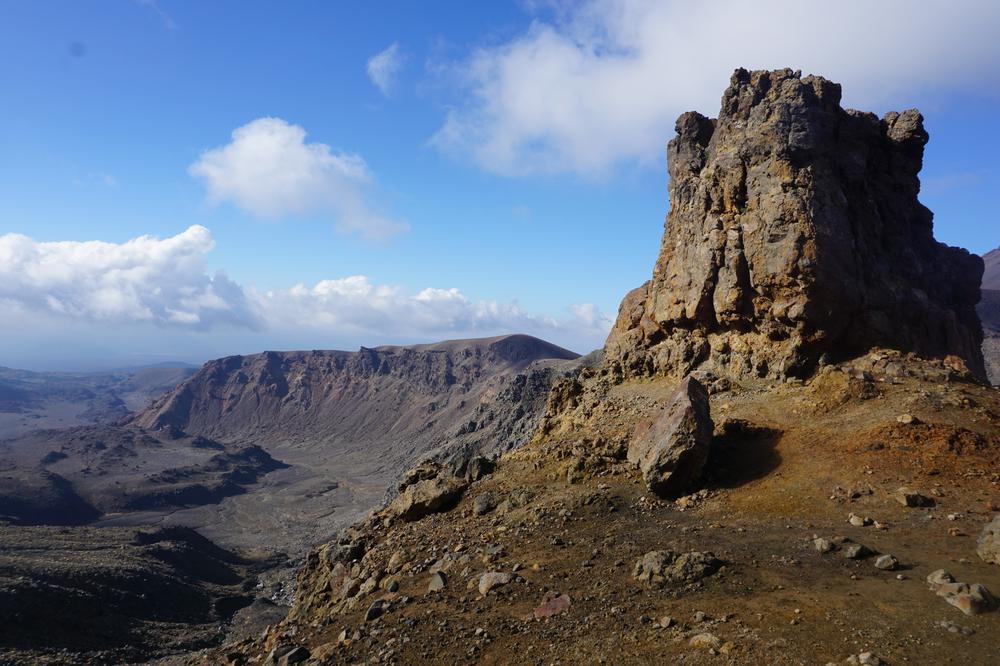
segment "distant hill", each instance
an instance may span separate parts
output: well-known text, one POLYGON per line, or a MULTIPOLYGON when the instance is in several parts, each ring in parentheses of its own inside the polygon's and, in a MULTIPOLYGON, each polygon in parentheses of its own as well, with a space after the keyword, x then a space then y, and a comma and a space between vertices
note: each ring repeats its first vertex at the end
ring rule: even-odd
POLYGON ((1000 290, 1000 248, 997 248, 983 255, 985 265, 985 269, 982 282, 982 288, 992 290, 1000 290))
POLYGON ((17 436, 36 429, 69 427, 100 423, 109 423, 128 417, 132 412, 145 408, 155 398, 167 392, 192 375, 196 368, 180 363, 165 363, 96 373, 69 372, 38 372, 0 367, 0 439, 17 436))
POLYGON ((1000 385, 1000 247, 984 254, 985 269, 982 281, 981 301, 977 306, 977 311, 983 326, 984 332, 983 353, 988 377, 994 385, 1000 385))

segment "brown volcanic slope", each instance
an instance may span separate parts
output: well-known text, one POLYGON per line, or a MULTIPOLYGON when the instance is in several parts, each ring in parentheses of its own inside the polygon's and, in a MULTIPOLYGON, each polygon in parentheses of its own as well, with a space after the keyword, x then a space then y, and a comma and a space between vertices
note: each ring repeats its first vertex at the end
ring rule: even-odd
MULTIPOLYGON (((937 568, 1000 593, 1000 567, 977 556, 975 538, 1000 508, 1000 392, 983 384, 975 304, 982 260, 933 243, 929 213, 916 203, 916 173, 926 137, 916 110, 879 117, 839 108, 839 85, 797 72, 736 70, 717 121, 684 114, 669 154, 672 172, 687 166, 685 180, 671 180, 672 211, 652 281, 625 298, 602 365, 555 384, 543 423, 532 442, 504 456, 493 474, 472 484, 457 502, 419 519, 401 502, 368 517, 310 555, 300 573, 296 602, 287 620, 260 636, 189 658, 189 664, 292 662, 310 664, 370 663, 847 664, 995 664, 1000 612, 967 616, 929 589, 924 579, 937 568), (673 501, 650 494, 626 454, 639 426, 658 413, 689 369, 709 387, 715 429, 699 490, 673 501), (864 234, 865 265, 926 251, 918 266, 904 261, 880 267, 891 279, 866 302, 867 272, 826 272, 860 248, 856 234, 864 234), (660 589, 632 574, 653 550, 680 553, 660 589), (920 491, 931 506, 910 509, 894 498, 901 485, 920 491), (939 272, 931 297, 921 303, 920 287, 930 285, 935 254, 954 265, 939 272), (883 570, 871 554, 850 555, 852 542, 898 560, 883 570), (820 536, 840 546, 825 554, 814 543, 820 536), (896 317, 903 302, 916 304, 907 317, 896 317), (843 301, 833 297, 846 279, 843 301)), ((456 483, 441 471, 408 487, 401 499, 414 501, 456 483)))
MULTIPOLYGON (((153 431, 204 436, 229 444, 253 442, 291 467, 268 474, 252 493, 226 499, 219 505, 172 513, 164 522, 191 526, 227 547, 299 551, 333 534, 379 503, 392 480, 421 457, 456 452, 496 454, 526 442, 540 419, 552 380, 575 366, 578 355, 530 336, 514 335, 404 347, 363 348, 359 351, 268 352, 207 362, 194 376, 135 417, 135 424, 153 431)), ((143 519, 141 515, 127 517, 126 522, 143 519)))
POLYGON ((1000 385, 1000 247, 984 255, 985 269, 982 282, 981 300, 977 307, 977 311, 982 322, 984 331, 983 353, 989 379, 995 385, 1000 385))

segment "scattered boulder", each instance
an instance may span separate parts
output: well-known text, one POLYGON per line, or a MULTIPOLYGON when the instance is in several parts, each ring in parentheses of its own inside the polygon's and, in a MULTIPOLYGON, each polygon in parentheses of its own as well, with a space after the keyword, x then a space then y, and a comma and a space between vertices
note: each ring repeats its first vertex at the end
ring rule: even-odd
POLYGON ((927 581, 931 590, 967 615, 974 615, 995 610, 997 606, 997 601, 983 585, 977 583, 969 584, 955 581, 954 577, 942 568, 928 575, 927 581))
POLYGON ((853 513, 849 513, 848 522, 853 526, 858 527, 871 526, 874 522, 871 518, 859 516, 853 513))
POLYGON ((485 572, 480 578, 478 589, 481 595, 485 596, 493 589, 510 583, 512 579, 512 574, 504 572, 485 572))
POLYGON ((431 575, 428 585, 428 592, 433 592, 441 590, 445 588, 447 584, 447 580, 446 576, 443 572, 439 571, 431 575))
POLYGON ((377 599, 371 604, 367 610, 364 618, 367 623, 380 617, 385 612, 386 606, 385 600, 381 599, 377 599))
POLYGON ((715 573, 723 563, 711 553, 695 551, 679 554, 669 550, 648 552, 637 561, 633 569, 633 578, 652 587, 692 583, 715 573))
POLYGON ((977 553, 982 560, 986 562, 1000 565, 1000 516, 995 516, 992 521, 986 524, 977 542, 977 553))
POLYGON ((638 466, 649 489, 658 494, 666 496, 678 496, 688 490, 699 480, 708 456, 714 426, 710 415, 709 396, 704 387, 693 377, 687 376, 668 401, 662 412, 654 421, 640 424, 629 446, 627 455, 629 462, 638 466))
POLYGON ((833 542, 824 538, 818 537, 813 539, 813 544, 817 551, 822 554, 826 554, 833 551, 838 547, 833 542))
POLYGON ((567 611, 571 605, 571 600, 569 596, 565 594, 548 596, 543 601, 533 612, 533 616, 537 619, 543 619, 567 611))
POLYGON ((901 505, 909 507, 930 507, 935 505, 935 501, 931 498, 905 487, 901 487, 894 492, 894 497, 901 505))
POLYGON ((716 636, 710 633, 700 633, 691 637, 689 641, 689 646, 702 649, 719 649, 723 642, 716 636))
POLYGON ((491 512, 499 505, 499 500, 495 494, 487 491, 477 496, 474 502, 473 509, 474 515, 480 516, 491 512))
POLYGON ((277 662, 278 666, 290 666, 302 663, 308 660, 311 656, 309 650, 301 646, 297 646, 280 657, 277 662))
POLYGON ((874 554, 872 550, 862 544, 854 543, 847 543, 843 549, 844 558, 856 560, 864 559, 874 554))
POLYGON ((890 554, 882 554, 875 561, 874 566, 879 569, 888 571, 895 570, 899 565, 898 559, 890 554))
POLYGON ((443 473, 432 478, 420 480, 406 487, 388 507, 389 515, 405 521, 415 521, 427 515, 449 509, 458 501, 467 486, 465 481, 456 477, 443 473))

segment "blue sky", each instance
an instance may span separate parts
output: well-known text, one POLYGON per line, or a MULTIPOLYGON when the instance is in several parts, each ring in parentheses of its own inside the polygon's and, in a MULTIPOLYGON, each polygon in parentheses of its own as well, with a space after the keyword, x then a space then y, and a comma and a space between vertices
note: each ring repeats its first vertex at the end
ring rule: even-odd
POLYGON ((925 157, 923 201, 935 212, 938 239, 982 253, 1000 244, 994 202, 1000 179, 997 171, 1000 49, 995 43, 998 13, 989 3, 928 3, 923 16, 899 18, 902 6, 845 3, 834 18, 781 1, 767 3, 788 22, 776 36, 745 43, 748 23, 757 19, 734 2, 696 10, 671 2, 505 3, 145 2, 110 0, 103 2, 0 2, 0 155, 0 234, 18 234, 19 281, 1 296, 0 364, 24 367, 92 367, 176 358, 191 360, 269 348, 357 346, 525 330, 582 351, 599 346, 623 294, 649 277, 667 207, 663 148, 678 113, 692 107, 713 116, 732 68, 789 65, 842 82, 845 103, 878 112, 918 106, 932 137, 925 157), (174 244, 121 245, 147 234, 174 244), (281 179, 289 170, 305 175, 292 185, 281 179))

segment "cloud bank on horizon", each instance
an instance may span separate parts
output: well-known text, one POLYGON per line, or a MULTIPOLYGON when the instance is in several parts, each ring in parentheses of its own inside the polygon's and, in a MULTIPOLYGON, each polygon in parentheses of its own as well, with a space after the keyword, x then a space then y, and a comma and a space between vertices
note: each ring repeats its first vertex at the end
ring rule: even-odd
POLYGON ((66 321, 117 325, 150 324, 158 328, 203 331, 220 329, 275 330, 287 329, 310 330, 337 335, 385 336, 390 330, 395 339, 423 340, 444 337, 472 337, 518 332, 530 333, 558 340, 592 341, 597 346, 612 324, 593 304, 572 304, 563 319, 526 313, 514 302, 469 299, 457 288, 425 288, 414 294, 397 285, 376 284, 364 275, 322 280, 311 286, 299 284, 287 288, 263 291, 231 281, 223 272, 209 274, 206 257, 215 245, 208 228, 196 225, 171 238, 140 237, 118 244, 99 241, 40 242, 19 234, 0 235, 0 307, 10 318, 18 314, 51 316, 66 321))
POLYGON ((983 89, 1000 94, 1000 77, 995 67, 1000 51, 995 27, 1000 24, 1000 3, 983 0, 931 0, 914 5, 903 0, 820 3, 767 0, 752 3, 736 0, 698 3, 637 0, 589 0, 580 4, 542 1, 534 5, 554 9, 552 20, 536 19, 524 33, 506 41, 478 48, 463 60, 442 65, 456 80, 463 100, 450 110, 431 143, 446 153, 493 173, 511 176, 568 172, 598 178, 622 162, 653 163, 661 157, 663 142, 672 134, 677 115, 693 108, 713 117, 718 111, 720 85, 738 65, 761 70, 793 66, 845 84, 845 104, 869 109, 920 91, 983 89))
POLYGON ((329 145, 318 143, 306 143, 306 130, 280 118, 267 117, 257 119, 234 130, 229 144, 204 151, 196 162, 189 167, 189 173, 205 183, 210 203, 230 202, 254 216, 273 219, 315 213, 331 215, 338 231, 357 234, 370 240, 384 240, 409 229, 406 223, 384 216, 372 203, 368 193, 373 177, 364 159, 356 154, 332 151, 329 145))

